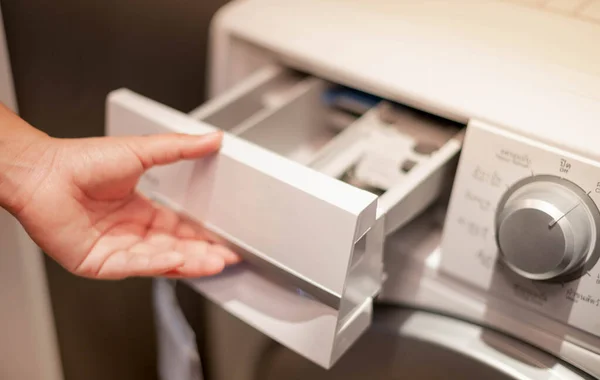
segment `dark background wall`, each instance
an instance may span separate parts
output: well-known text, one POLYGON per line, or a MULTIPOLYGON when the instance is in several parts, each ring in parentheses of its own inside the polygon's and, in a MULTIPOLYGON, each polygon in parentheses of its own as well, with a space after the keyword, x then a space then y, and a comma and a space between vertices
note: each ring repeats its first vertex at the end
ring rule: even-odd
MULTIPOLYGON (((35 126, 56 137, 75 137, 98 136, 104 134, 104 102, 108 92, 119 87, 126 87, 187 113, 204 100, 206 47, 209 21, 214 13, 227 0, 112 0, 92 1, 70 0, 1 0, 1 4, 21 116, 35 126)), ((48 259, 46 264, 61 353, 66 380, 126 379, 155 380, 155 343, 151 299, 151 281, 140 279, 112 282, 91 281, 72 276, 48 259)))

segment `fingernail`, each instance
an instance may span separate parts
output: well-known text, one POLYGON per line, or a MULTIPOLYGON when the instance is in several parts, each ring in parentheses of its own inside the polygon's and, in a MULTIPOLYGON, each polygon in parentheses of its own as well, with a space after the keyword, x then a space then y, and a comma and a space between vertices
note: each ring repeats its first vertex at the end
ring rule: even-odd
POLYGON ((202 144, 211 145, 215 148, 219 149, 222 143, 222 139, 223 133, 219 131, 216 132, 213 132, 199 136, 199 140, 202 144))
POLYGON ((238 262, 241 260, 240 256, 227 247, 219 245, 213 245, 212 248, 216 254, 220 255, 225 261, 226 264, 233 264, 238 262))
POLYGON ((217 140, 218 138, 218 140, 222 139, 223 135, 223 132, 221 131, 216 131, 214 132, 213 132, 203 135, 206 139, 217 140))

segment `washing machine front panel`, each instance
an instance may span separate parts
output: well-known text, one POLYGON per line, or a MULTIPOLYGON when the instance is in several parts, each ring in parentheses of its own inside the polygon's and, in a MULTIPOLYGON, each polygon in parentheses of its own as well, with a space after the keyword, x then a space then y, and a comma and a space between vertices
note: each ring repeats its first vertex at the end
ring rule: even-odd
POLYGON ((366 333, 330 371, 325 370, 277 344, 272 345, 262 354, 255 380, 297 379, 330 380, 413 379, 482 379, 491 380, 592 379, 585 374, 568 366, 559 360, 531 346, 502 334, 473 324, 437 314, 391 306, 378 306, 373 325, 366 333))

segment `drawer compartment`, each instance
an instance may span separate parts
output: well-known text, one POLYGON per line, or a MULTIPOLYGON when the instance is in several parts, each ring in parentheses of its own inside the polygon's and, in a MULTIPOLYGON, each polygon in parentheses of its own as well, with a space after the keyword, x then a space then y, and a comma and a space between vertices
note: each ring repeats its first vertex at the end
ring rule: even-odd
POLYGON ((213 157, 153 168, 141 178, 139 190, 198 221, 241 254, 245 261, 217 276, 187 281, 197 290, 229 312, 291 349, 326 368, 332 366, 370 324, 373 300, 383 281, 383 243, 386 235, 405 224, 439 196, 453 159, 460 149, 460 127, 425 121, 425 117, 368 95, 340 87, 323 80, 277 67, 268 67, 187 115, 125 89, 113 91, 107 101, 107 133, 113 136, 172 132, 202 134, 220 129, 226 132, 221 151, 213 157), (414 163, 397 163, 401 158, 414 163), (388 170, 391 161, 396 172, 388 170))
POLYGON ((331 107, 326 99, 335 96, 335 86, 323 80, 275 67, 271 67, 262 71, 247 81, 233 88, 231 92, 198 108, 189 114, 195 119, 207 123, 294 161, 305 164, 311 161, 320 149, 335 138, 340 132, 340 126, 349 125, 357 119, 356 115, 331 107))
POLYGON ((378 195, 378 215, 385 217, 385 236, 393 233, 417 216, 446 192, 447 193, 451 185, 463 139, 463 126, 407 107, 383 101, 367 112, 322 149, 308 165, 323 173, 378 195))
MULTIPOLYGON (((462 145, 463 125, 349 89, 343 88, 314 77, 291 73, 279 68, 271 68, 263 75, 259 90, 247 91, 244 96, 228 103, 220 103, 218 114, 245 114, 250 116, 234 125, 219 125, 220 129, 226 127, 230 132, 280 155, 379 196, 378 214, 385 217, 385 235, 393 233, 417 216, 449 189, 456 167, 458 155, 462 145), (250 115, 245 112, 248 98, 253 98, 252 104, 262 104, 250 115)), ((205 121, 213 120, 214 108, 203 106, 191 114, 198 119, 205 121)))

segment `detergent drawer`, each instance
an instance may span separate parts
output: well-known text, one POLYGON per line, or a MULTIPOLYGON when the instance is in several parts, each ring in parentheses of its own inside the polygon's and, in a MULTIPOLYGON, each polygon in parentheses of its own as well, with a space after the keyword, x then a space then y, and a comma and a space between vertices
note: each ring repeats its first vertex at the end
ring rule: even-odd
POLYGON ((138 135, 169 132, 201 134, 217 130, 224 131, 224 142, 220 152, 211 157, 151 169, 140 181, 139 190, 201 223, 243 257, 243 263, 215 277, 189 280, 194 288, 236 316, 283 344, 325 367, 331 366, 370 325, 373 301, 383 282, 383 243, 386 236, 405 226, 450 189, 462 142, 463 126, 390 101, 307 74, 276 66, 267 66, 186 115, 126 89, 114 91, 107 101, 107 128, 110 135, 138 135))
POLYGON ((260 71, 225 94, 209 101, 192 114, 185 114, 126 89, 115 90, 107 99, 107 134, 112 136, 153 134, 169 132, 204 134, 218 129, 225 131, 222 149, 211 157, 152 168, 140 179, 139 191, 196 220, 212 233, 218 236, 244 258, 243 262, 214 277, 188 280, 195 289, 239 318, 286 346, 324 367, 330 367, 352 344, 370 324, 373 298, 381 287, 384 228, 383 218, 377 216, 377 196, 312 168, 310 164, 324 146, 331 143, 341 131, 328 125, 323 95, 332 85, 323 80, 274 66, 260 71))

